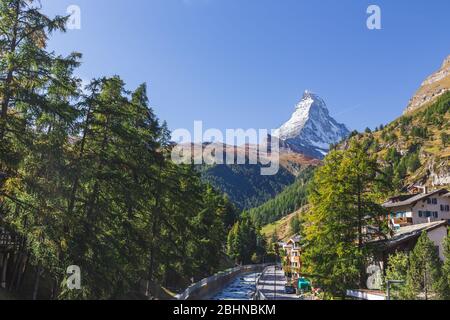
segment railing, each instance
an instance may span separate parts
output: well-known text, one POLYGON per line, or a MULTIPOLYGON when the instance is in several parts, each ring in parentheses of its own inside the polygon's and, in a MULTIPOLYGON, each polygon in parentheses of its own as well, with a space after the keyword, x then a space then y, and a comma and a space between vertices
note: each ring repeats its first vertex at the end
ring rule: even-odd
MULTIPOLYGON (((263 271, 261 275, 258 278, 256 282, 256 285, 254 299, 252 299, 256 301, 263 300, 268 300, 267 298, 262 292, 259 288, 260 280, 264 275, 267 269, 267 266, 263 271)), ((264 284, 263 287, 264 289, 264 284)))
POLYGON ((198 291, 204 287, 221 279, 222 278, 236 274, 240 274, 252 271, 256 268, 261 268, 265 269, 269 264, 265 264, 263 265, 255 265, 241 266, 226 270, 218 273, 210 277, 204 279, 194 284, 189 287, 182 293, 176 296, 176 300, 188 300, 194 293, 198 291))
POLYGON ((398 225, 402 225, 411 224, 413 223, 413 219, 412 218, 408 218, 404 217, 402 218, 393 218, 392 220, 394 224, 398 225))

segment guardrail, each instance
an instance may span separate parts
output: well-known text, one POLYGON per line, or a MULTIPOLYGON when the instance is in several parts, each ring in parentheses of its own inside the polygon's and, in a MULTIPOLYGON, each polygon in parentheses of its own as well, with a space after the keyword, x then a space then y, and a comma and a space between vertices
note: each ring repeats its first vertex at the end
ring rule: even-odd
POLYGON ((188 300, 198 292, 205 288, 222 280, 229 278, 230 280, 235 278, 237 275, 253 271, 261 268, 265 270, 270 264, 265 264, 261 265, 253 265, 241 266, 229 269, 218 273, 210 277, 204 279, 194 284, 189 287, 182 293, 175 296, 177 300, 188 300))
MULTIPOLYGON (((268 300, 266 296, 260 291, 259 286, 261 278, 263 277, 268 267, 272 265, 272 264, 269 265, 265 266, 265 267, 262 273, 258 278, 256 282, 256 286, 255 290, 256 290, 253 301, 254 300, 256 301, 261 300, 268 300)), ((264 284, 263 287, 264 289, 264 284)))

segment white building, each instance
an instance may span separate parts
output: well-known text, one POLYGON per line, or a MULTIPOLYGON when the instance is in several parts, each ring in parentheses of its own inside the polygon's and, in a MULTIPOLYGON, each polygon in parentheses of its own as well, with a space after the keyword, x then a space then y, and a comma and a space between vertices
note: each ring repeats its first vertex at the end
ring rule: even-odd
POLYGON ((390 198, 387 202, 383 204, 383 207, 389 210, 389 216, 391 224, 398 229, 400 226, 420 224, 439 221, 447 221, 450 225, 450 193, 445 189, 436 190, 428 193, 426 189, 423 193, 407 195, 403 195, 390 198))

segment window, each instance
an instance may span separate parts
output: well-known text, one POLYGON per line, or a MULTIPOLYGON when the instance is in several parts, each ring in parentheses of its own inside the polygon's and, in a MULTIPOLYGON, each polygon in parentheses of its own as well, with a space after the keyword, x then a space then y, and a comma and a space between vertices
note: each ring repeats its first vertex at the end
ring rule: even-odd
POLYGON ((438 204, 437 199, 438 198, 433 198, 432 200, 432 204, 437 205, 438 204))
POLYGON ((427 204, 431 204, 431 199, 429 197, 427 200, 427 204))
POLYGON ((438 212, 434 212, 434 218, 438 219, 437 218, 439 217, 438 212))
POLYGON ((440 210, 443 211, 445 211, 445 206, 441 204, 440 206, 440 210))
POLYGON ((426 211, 426 216, 427 218, 431 217, 431 212, 430 211, 426 211))
POLYGON ((423 216, 423 211, 419 211, 419 217, 422 218, 423 216))
POLYGON ((450 210, 450 205, 445 205, 445 211, 449 212, 450 210))

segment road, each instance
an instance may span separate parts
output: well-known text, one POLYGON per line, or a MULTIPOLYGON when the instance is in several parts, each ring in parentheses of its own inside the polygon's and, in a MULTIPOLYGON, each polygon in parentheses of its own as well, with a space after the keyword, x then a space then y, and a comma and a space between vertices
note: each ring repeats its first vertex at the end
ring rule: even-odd
POLYGON ((300 299, 297 295, 293 294, 286 294, 285 289, 286 281, 284 273, 282 270, 275 269, 275 266, 271 266, 266 269, 260 279, 258 284, 258 288, 261 293, 269 300, 298 300, 300 299))

